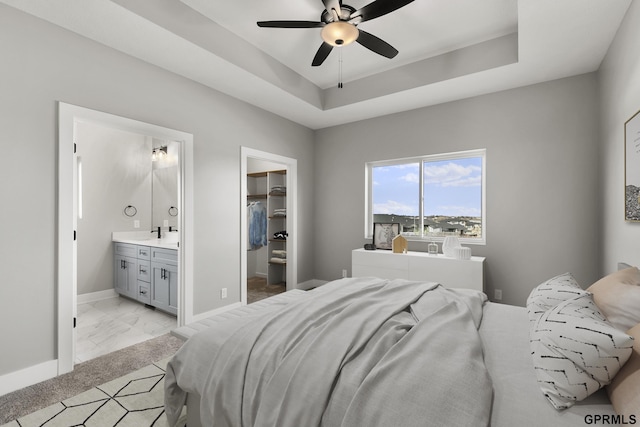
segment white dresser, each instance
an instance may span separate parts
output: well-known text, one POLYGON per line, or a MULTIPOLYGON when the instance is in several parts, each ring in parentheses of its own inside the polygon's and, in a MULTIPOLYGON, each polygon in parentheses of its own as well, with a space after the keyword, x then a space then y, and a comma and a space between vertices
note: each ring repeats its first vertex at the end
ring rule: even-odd
POLYGON ((365 277, 370 276, 391 279, 398 278, 412 280, 420 280, 437 282, 448 288, 467 288, 484 291, 484 257, 473 256, 470 260, 461 260, 454 258, 446 257, 442 254, 432 255, 422 252, 395 253, 383 250, 376 250, 354 249, 352 253, 352 277, 365 277))

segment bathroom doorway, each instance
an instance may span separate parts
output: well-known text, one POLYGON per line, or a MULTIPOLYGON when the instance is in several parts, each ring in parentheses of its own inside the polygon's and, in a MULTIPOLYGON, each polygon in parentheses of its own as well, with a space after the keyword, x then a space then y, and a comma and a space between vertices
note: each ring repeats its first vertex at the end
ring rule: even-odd
MULTIPOLYGON (((193 317, 192 285, 193 245, 193 210, 193 136, 186 133, 67 104, 59 103, 58 260, 58 374, 71 371, 76 361, 78 290, 79 272, 83 281, 96 279, 100 272, 111 272, 113 263, 111 233, 126 230, 136 241, 149 239, 155 221, 162 225, 171 221, 178 250, 174 251, 177 259, 175 274, 177 285, 175 325, 180 326, 193 317), (93 265, 88 275, 79 263, 78 247, 83 237, 89 238, 86 227, 79 222, 88 221, 91 198, 102 191, 107 192, 106 186, 123 186, 131 186, 125 198, 131 202, 116 201, 103 205, 102 209, 114 209, 116 214, 91 213, 94 221, 111 222, 99 232, 104 235, 96 237, 103 247, 94 253, 93 265), (163 153, 172 155, 176 173, 175 188, 178 197, 171 203, 175 215, 169 215, 163 222, 161 217, 152 215, 153 204, 151 193, 153 176, 152 157, 161 147, 167 147, 163 153), (102 140, 101 154, 103 161, 93 162, 93 169, 106 167, 102 176, 105 186, 96 185, 101 175, 92 174, 93 185, 89 189, 82 186, 90 184, 87 171, 89 155, 85 165, 79 151, 80 139, 89 144, 102 140), (109 145, 109 140, 119 139, 121 151, 109 145), (83 182, 83 167, 87 180, 83 182)), ((114 289, 103 283, 101 291, 81 289, 81 302, 115 295, 114 289)), ((166 177, 158 181, 158 186, 167 186, 166 177)), ((84 253, 87 249, 86 242, 79 247, 84 253)), ((99 149, 97 142, 91 149, 99 149)), ((81 259, 88 260, 82 253, 81 259)))
POLYGON ((296 194, 297 172, 297 161, 294 159, 245 147, 241 147, 241 230, 241 301, 243 305, 280 292, 297 288, 297 199, 296 194), (250 298, 248 280, 257 285, 250 298), (262 233, 254 233, 254 224, 262 233), (263 221, 263 225, 257 224, 258 218, 263 221))

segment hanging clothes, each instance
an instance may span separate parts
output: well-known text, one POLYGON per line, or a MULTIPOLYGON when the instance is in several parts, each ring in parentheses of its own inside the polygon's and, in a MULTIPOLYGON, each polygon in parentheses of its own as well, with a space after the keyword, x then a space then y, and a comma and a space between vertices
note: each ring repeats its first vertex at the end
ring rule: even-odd
POLYGON ((267 245, 267 214, 266 207, 260 200, 255 202, 251 202, 248 206, 248 220, 249 228, 248 232, 249 240, 249 249, 254 250, 267 245))

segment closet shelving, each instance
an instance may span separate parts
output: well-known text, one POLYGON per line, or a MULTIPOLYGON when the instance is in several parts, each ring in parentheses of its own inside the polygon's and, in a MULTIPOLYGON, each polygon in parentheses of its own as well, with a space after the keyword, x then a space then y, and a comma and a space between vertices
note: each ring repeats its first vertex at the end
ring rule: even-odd
POLYGON ((273 236, 277 233, 282 232, 286 233, 286 197, 286 170, 276 170, 272 171, 252 173, 248 174, 248 187, 247 201, 260 201, 266 203, 267 215, 267 255, 266 259, 267 279, 267 285, 281 285, 286 286, 286 257, 287 243, 286 239, 278 239, 273 236))

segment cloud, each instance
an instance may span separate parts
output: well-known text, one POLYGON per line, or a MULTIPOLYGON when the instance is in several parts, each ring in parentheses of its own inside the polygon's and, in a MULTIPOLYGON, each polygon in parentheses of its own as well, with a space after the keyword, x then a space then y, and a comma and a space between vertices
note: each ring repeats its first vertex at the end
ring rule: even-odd
POLYGON ((418 215, 417 206, 408 205, 393 200, 389 200, 383 203, 374 203, 373 210, 374 214, 385 214, 408 215, 418 215))
POLYGON ((456 180, 442 182, 442 187, 472 187, 481 186, 482 180, 482 176, 472 176, 474 177, 463 178, 456 180))
POLYGON ((473 165, 465 166, 451 162, 443 165, 424 166, 425 184, 432 184, 439 185, 443 187, 467 187, 480 186, 482 181, 481 173, 482 171, 481 167, 473 165))
POLYGON ((409 173, 398 178, 400 179, 400 180, 412 183, 419 183, 419 174, 415 173, 409 173))

